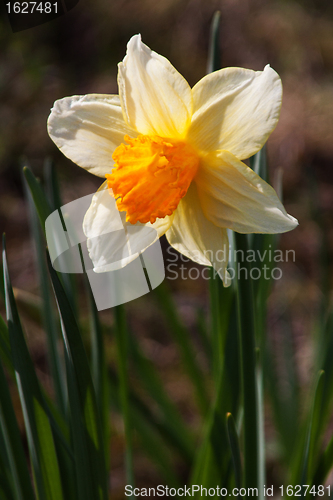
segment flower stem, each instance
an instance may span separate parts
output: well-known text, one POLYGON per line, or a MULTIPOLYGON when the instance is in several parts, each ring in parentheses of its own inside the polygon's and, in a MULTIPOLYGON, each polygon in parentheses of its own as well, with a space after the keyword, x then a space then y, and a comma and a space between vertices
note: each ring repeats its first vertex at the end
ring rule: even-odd
MULTIPOLYGON (((258 426, 257 403, 256 368, 255 335, 254 310, 254 304, 252 286, 252 281, 250 278, 250 263, 243 259, 242 265, 242 269, 238 268, 237 304, 238 310, 239 340, 241 373, 242 391, 242 398, 244 413, 244 424, 243 428, 244 442, 244 488, 260 488, 258 481, 258 426)), ((247 255, 248 244, 246 235, 235 233, 235 238, 237 250, 241 250, 240 255, 247 255)))
POLYGON ((210 275, 209 288, 210 294, 211 316, 211 340, 212 344, 213 364, 213 372, 214 378, 216 382, 218 381, 223 361, 223 355, 222 336, 220 321, 220 302, 219 285, 218 280, 220 279, 216 274, 212 266, 210 269, 210 275))

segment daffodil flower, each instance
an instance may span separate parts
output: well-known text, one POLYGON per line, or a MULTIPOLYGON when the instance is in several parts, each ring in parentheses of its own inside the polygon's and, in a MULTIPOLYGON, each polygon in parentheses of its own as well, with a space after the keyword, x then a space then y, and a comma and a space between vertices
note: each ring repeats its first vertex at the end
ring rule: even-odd
MULTIPOLYGON (((140 240, 140 228, 154 228, 158 238, 164 234, 172 247, 197 263, 214 267, 227 285, 228 241, 227 228, 242 233, 282 233, 297 227, 297 220, 288 215, 273 189, 241 161, 248 158, 260 150, 278 122, 282 97, 282 85, 278 75, 268 64, 262 72, 239 68, 226 68, 205 76, 192 89, 167 59, 153 51, 142 42, 139 34, 129 40, 126 57, 119 65, 118 79, 119 95, 91 95, 67 97, 55 102, 48 121, 48 132, 53 141, 68 158, 95 175, 106 178, 100 189, 106 191, 95 195, 82 223, 95 272, 107 271, 114 267, 115 245, 110 238, 98 239, 98 234, 112 227, 116 208, 120 211, 125 228, 135 227, 140 240), (221 249, 224 253, 223 262, 215 257, 221 249)), ((118 260, 120 268, 131 261, 132 257, 118 260)), ((142 237, 141 252, 148 246, 142 237)))

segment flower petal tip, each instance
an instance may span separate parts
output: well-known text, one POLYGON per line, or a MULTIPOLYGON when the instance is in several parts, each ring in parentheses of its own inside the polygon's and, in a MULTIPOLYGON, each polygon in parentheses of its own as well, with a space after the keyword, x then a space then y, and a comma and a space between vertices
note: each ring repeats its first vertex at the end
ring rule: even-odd
POLYGON ((273 230, 273 227, 272 230, 271 234, 275 234, 288 232, 295 229, 299 224, 298 220, 291 215, 287 213, 282 213, 281 216, 283 214, 283 220, 281 220, 280 224, 276 224, 273 230))
POLYGON ((292 226, 290 230, 295 229, 299 224, 298 220, 292 216, 288 214, 291 222, 292 226))
POLYGON ((139 50, 141 49, 141 45, 143 45, 142 40, 141 34, 140 33, 132 36, 127 44, 127 50, 126 54, 128 55, 131 52, 135 50, 139 50))
POLYGON ((231 283, 232 285, 232 280, 230 275, 226 268, 218 270, 218 273, 223 283, 223 286, 226 288, 230 287, 231 283))

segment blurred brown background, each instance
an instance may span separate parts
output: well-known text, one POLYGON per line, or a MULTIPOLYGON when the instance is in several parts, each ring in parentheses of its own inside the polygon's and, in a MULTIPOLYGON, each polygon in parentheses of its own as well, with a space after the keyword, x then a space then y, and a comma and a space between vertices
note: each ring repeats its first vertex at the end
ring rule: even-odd
MULTIPOLYGON (((94 191, 102 181, 79 169, 61 154, 47 135, 46 122, 51 106, 56 99, 74 94, 101 93, 117 93, 117 64, 125 55, 127 40, 139 31, 145 44, 167 57, 192 86, 205 74, 210 24, 214 10, 221 10, 221 66, 238 66, 260 70, 268 63, 280 74, 285 89, 280 122, 268 142, 269 163, 272 181, 279 167, 283 170, 284 202, 289 213, 298 218, 300 226, 294 231, 281 237, 281 248, 295 250, 296 262, 283 265, 283 279, 276 283, 270 302, 271 306, 270 323, 272 332, 278 335, 277 319, 289 308, 300 376, 307 382, 311 361, 311 343, 309 337, 322 295, 321 274, 321 244, 325 241, 326 258, 331 260, 333 245, 333 4, 330 0, 159 0, 81 0, 78 6, 65 16, 39 27, 13 34, 6 19, 0 22, 0 230, 6 231, 10 269, 14 286, 35 296, 39 293, 36 278, 21 176, 22 161, 27 157, 33 172, 41 177, 44 158, 50 155, 57 163, 64 203, 94 191)), ((137 301, 130 306, 147 353, 153 357, 163 374, 169 391, 190 420, 195 420, 195 412, 188 398, 188 383, 179 372, 179 360, 171 341, 154 336, 154 327, 160 329, 157 313, 142 310, 137 301)), ((207 281, 178 280, 170 282, 184 321, 191 326, 198 308, 207 307, 207 281)), ((43 358, 44 334, 28 325, 27 330, 37 357, 43 358)), ((144 460, 136 462, 138 467, 147 473, 147 466, 144 460)), ((116 462, 114 466, 116 486, 118 478, 116 462)), ((327 275, 328 284, 332 282, 331 273, 327 275)), ((48 370, 41 365, 41 375, 48 370)))

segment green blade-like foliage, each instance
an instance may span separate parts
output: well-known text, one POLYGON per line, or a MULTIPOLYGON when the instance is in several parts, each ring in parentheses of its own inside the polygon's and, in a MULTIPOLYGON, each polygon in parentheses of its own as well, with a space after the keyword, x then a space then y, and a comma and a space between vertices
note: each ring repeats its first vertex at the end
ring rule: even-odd
POLYGON ((221 15, 219 11, 215 11, 211 24, 210 37, 208 57, 207 68, 207 74, 216 71, 220 69, 221 65, 221 59, 219 39, 220 29, 220 19, 221 15))
MULTIPOLYGON (((45 183, 44 194, 52 211, 58 210, 59 216, 64 230, 66 231, 66 224, 61 210, 60 209, 62 205, 61 197, 57 173, 53 161, 49 158, 47 158, 44 163, 44 177, 45 183)), ((75 274, 63 273, 61 275, 61 279, 68 298, 70 301, 75 315, 77 316, 77 301, 78 293, 75 274)))
POLYGON ((212 366, 214 379, 216 384, 218 383, 220 373, 221 365, 223 362, 223 349, 224 351, 222 332, 222 324, 220 312, 220 306, 221 302, 219 281, 221 280, 212 266, 210 272, 209 288, 210 298, 210 338, 212 346, 212 366))
POLYGON ((58 179, 56 171, 52 159, 46 158, 44 165, 44 170, 43 168, 45 183, 45 194, 47 199, 50 206, 53 211, 60 208, 62 204, 60 191, 58 179))
MULTIPOLYGON (((64 362, 57 346, 58 331, 51 301, 50 294, 49 278, 46 270, 45 249, 36 221, 35 210, 37 212, 43 234, 45 234, 45 221, 52 211, 60 206, 60 196, 55 172, 46 166, 45 170, 50 201, 48 200, 42 186, 27 166, 22 170, 30 193, 28 198, 32 220, 32 225, 38 257, 37 261, 42 293, 42 310, 48 341, 48 346, 50 365, 58 405, 61 415, 47 396, 44 396, 48 402, 49 416, 53 431, 57 451, 59 458, 59 464, 63 484, 66 492, 74 498, 76 494, 76 486, 73 480, 74 474, 74 458, 69 443, 69 430, 62 417, 67 411, 67 389, 64 379, 64 362)), ((73 305, 73 292, 69 281, 66 275, 62 275, 66 292, 70 298, 73 305)))
POLYGON ((189 333, 179 317, 176 307, 169 291, 165 283, 163 283, 152 292, 153 296, 157 301, 161 308, 170 327, 170 333, 175 341, 177 342, 182 358, 184 366, 193 384, 196 391, 197 400, 201 410, 205 414, 208 408, 207 391, 205 387, 205 380, 202 372, 196 360, 195 352, 189 338, 189 333))
POLYGON ((300 436, 300 441, 298 445, 299 454, 295 456, 297 461, 293 467, 292 484, 311 484, 315 470, 315 463, 319 453, 320 445, 320 423, 322 416, 323 391, 325 374, 322 370, 318 375, 313 393, 312 400, 306 426, 303 426, 304 432, 300 436))
POLYGON ((142 381, 144 387, 152 399, 159 407, 159 411, 164 421, 168 426, 174 437, 175 442, 179 443, 179 452, 190 465, 192 462, 195 450, 193 439, 173 402, 172 402, 165 390, 158 374, 152 363, 145 357, 132 332, 130 336, 130 346, 133 363, 138 379, 142 381))
POLYGON ((39 280, 42 303, 42 314, 45 331, 47 335, 48 359, 58 407, 64 416, 65 412, 66 404, 66 389, 64 385, 64 379, 63 375, 64 369, 64 363, 59 351, 58 344, 59 337, 58 332, 58 327, 53 308, 50 282, 47 270, 45 255, 45 244, 42 237, 39 223, 37 217, 35 205, 30 192, 26 188, 26 196, 28 201, 30 222, 32 234, 35 246, 36 256, 36 264, 39 280))
MULTIPOLYGON (((45 408, 49 418, 57 448, 59 447, 66 452, 66 454, 71 461, 73 461, 73 456, 69 444, 69 431, 66 423, 61 413, 58 411, 53 402, 43 388, 41 388, 46 405, 45 408)), ((1 351, 0 358, 6 368, 7 373, 15 380, 15 372, 9 341, 8 327, 0 316, 0 338, 2 338, 6 346, 6 349, 1 351)))
MULTIPOLYGON (((259 481, 259 464, 258 455, 259 445, 258 412, 258 398, 256 374, 256 367, 255 342, 256 336, 255 331, 254 304, 252 280, 241 272, 237 284, 238 323, 239 335, 240 357, 242 388, 242 400, 244 415, 244 424, 243 428, 244 444, 244 484, 245 488, 260 488, 259 481)), ((247 255, 248 245, 247 235, 235 233, 235 238, 237 250, 242 250, 244 255, 247 255)), ((248 277, 250 274, 250 263, 245 260, 242 264, 248 269, 248 277)))
POLYGON ((33 500, 35 499, 25 456, 19 430, 6 379, 1 362, 0 364, 0 425, 4 440, 10 467, 10 472, 13 479, 13 487, 15 500, 33 500))
POLYGON ((211 366, 212 360, 212 348, 210 340, 209 329, 207 322, 206 316, 204 308, 198 308, 197 312, 196 321, 196 329, 200 338, 200 341, 207 359, 211 366))
POLYGON ((76 470, 76 481, 80 500, 104 500, 108 499, 107 486, 107 478, 103 438, 100 416, 97 407, 96 396, 88 360, 77 323, 70 304, 63 287, 48 257, 48 265, 61 319, 63 340, 64 340, 69 404, 71 416, 70 424, 72 433, 74 454, 76 470))
MULTIPOLYGON (((53 209, 40 183, 28 167, 23 167, 23 173, 31 194, 40 222, 42 230, 45 236, 45 222, 48 216, 52 213, 53 209)), ((75 292, 73 284, 73 281, 68 274, 59 275, 64 287, 68 298, 74 311, 76 311, 75 292)), ((53 190, 58 193, 58 187, 53 184, 47 188, 49 192, 53 190)), ((61 201, 59 197, 56 193, 51 199, 52 203, 61 201)), ((47 176, 47 179, 56 183, 56 177, 54 173, 52 176, 47 176)), ((59 216, 62 221, 64 230, 66 230, 61 211, 59 209, 59 216)), ((56 210, 59 207, 55 207, 56 210)))
POLYGON ((16 378, 23 412, 29 447, 31 462, 38 500, 62 500, 63 496, 60 475, 51 427, 42 393, 23 333, 9 276, 5 246, 5 238, 3 238, 3 260, 7 318, 11 349, 16 378))
POLYGON ((8 461, 7 453, 1 432, 0 433, 0 500, 17 500, 17 496, 15 496, 12 473, 11 472, 8 461))
MULTIPOLYGON (((129 394, 129 404, 132 417, 133 427, 137 432, 145 454, 149 456, 153 462, 154 466, 158 468, 167 484, 173 487, 179 486, 179 480, 172 464, 172 458, 174 455, 174 450, 170 445, 170 440, 164 434, 150 412, 149 408, 133 394, 130 389, 129 394)), ((119 380, 115 373, 110 372, 110 389, 112 405, 116 411, 121 411, 119 380)))
MULTIPOLYGON (((168 421, 166 421, 164 417, 152 411, 148 404, 143 401, 139 395, 134 392, 133 388, 129 387, 129 403, 132 409, 133 414, 139 414, 143 421, 148 425, 162 438, 165 445, 174 452, 181 456, 186 462, 188 458, 187 455, 182 452, 182 445, 179 441, 168 421)), ((108 370, 111 399, 115 404, 117 408, 120 408, 119 403, 120 385, 119 378, 115 371, 110 368, 108 370)), ((134 416, 133 419, 135 421, 134 416)))
POLYGON ((320 321, 319 328, 322 330, 319 335, 320 335, 317 339, 317 349, 318 353, 317 356, 318 360, 317 365, 319 370, 324 370, 325 374, 323 390, 323 413, 322 426, 324 427, 327 425, 331 415, 331 411, 333 400, 333 368, 332 364, 333 348, 333 310, 331 310, 325 322, 320 321))
MULTIPOLYGON (((325 374, 323 388, 322 407, 321 432, 324 433, 329 421, 331 415, 331 411, 333 394, 333 371, 332 367, 333 345, 333 310, 331 310, 325 323, 322 327, 323 331, 321 332, 318 341, 318 366, 324 370, 325 374)), ((333 439, 332 437, 326 448, 321 455, 316 466, 316 470, 314 476, 313 483, 317 485, 319 484, 323 484, 329 472, 333 466, 333 439)))
POLYGON ((134 410, 133 413, 134 428, 137 432, 145 454, 149 456, 153 462, 154 467, 158 468, 163 478, 170 487, 178 487, 181 481, 178 472, 172 463, 172 455, 161 438, 152 428, 142 416, 142 415, 134 410))
POLYGON ((109 437, 110 432, 109 419, 109 386, 106 361, 105 356, 105 347, 103 337, 103 329, 98 314, 96 306, 89 284, 86 279, 86 287, 89 304, 90 316, 91 350, 91 364, 92 376, 96 394, 97 406, 100 413, 102 435, 104 446, 106 464, 109 464, 110 459, 109 452, 109 437))
POLYGON ((326 374, 322 369, 318 376, 313 404, 312 415, 312 419, 310 431, 308 456, 307 461, 307 475, 305 478, 310 484, 313 478, 315 470, 315 465, 318 460, 319 451, 320 451, 322 435, 324 429, 322 428, 324 401, 323 395, 324 393, 324 386, 326 374))
POLYGON ((229 450, 227 431, 225 423, 225 416, 228 412, 237 413, 239 406, 240 387, 239 372, 238 347, 238 332, 236 308, 235 296, 233 287, 225 288, 225 293, 231 293, 232 306, 230 311, 230 315, 226 320, 228 327, 226 339, 225 350, 228 354, 224 359, 223 363, 220 370, 220 377, 210 414, 206 420, 204 429, 202 442, 194 459, 194 464, 190 481, 191 484, 199 484, 207 488, 214 487, 217 483, 222 487, 227 487, 230 467, 230 462, 231 456, 229 450))
POLYGON ((232 415, 228 412, 226 419, 228 439, 230 447, 235 478, 236 487, 241 488, 242 484, 242 472, 241 457, 239 441, 235 423, 232 415))
POLYGON ((126 319, 124 305, 119 305, 114 308, 115 318, 115 335, 117 350, 117 355, 119 379, 119 397, 121 410, 124 422, 125 438, 125 458, 126 478, 127 484, 134 486, 133 450, 132 439, 132 414, 129 399, 128 372, 128 329, 126 319))
POLYGON ((8 328, 0 314, 0 359, 3 363, 6 368, 13 378, 15 376, 10 347, 10 344, 8 328))
POLYGON ((282 452, 282 457, 291 474, 291 464, 294 460, 298 447, 298 441, 302 432, 302 427, 300 423, 300 407, 299 386, 298 377, 294 361, 295 359, 294 347, 292 341, 292 335, 288 313, 280 319, 281 331, 280 339, 281 357, 281 368, 285 376, 285 380, 288 380, 288 390, 284 390, 278 371, 275 350, 270 339, 268 338, 265 346, 264 367, 265 380, 267 392, 271 402, 273 413, 274 421, 280 436, 280 448, 282 452))
POLYGON ((230 316, 234 293, 233 287, 225 288, 223 285, 222 281, 213 268, 211 267, 209 284, 210 296, 210 306, 211 304, 210 315, 211 319, 210 332, 211 343, 213 372, 216 389, 218 386, 224 361, 226 340, 228 329, 230 316))
POLYGON ((329 473, 333 466, 333 436, 332 436, 326 448, 318 460, 316 466, 316 470, 312 482, 315 485, 319 485, 323 484, 326 480, 329 473))
POLYGON ((40 184, 36 178, 28 167, 24 167, 23 172, 24 176, 26 180, 32 196, 34 202, 41 225, 41 227, 45 235, 45 222, 47 218, 52 212, 51 207, 40 184))

